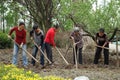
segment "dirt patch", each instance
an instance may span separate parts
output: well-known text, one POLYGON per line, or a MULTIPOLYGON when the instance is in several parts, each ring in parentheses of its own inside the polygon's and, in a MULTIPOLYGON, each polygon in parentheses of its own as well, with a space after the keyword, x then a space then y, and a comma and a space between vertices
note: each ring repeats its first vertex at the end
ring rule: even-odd
MULTIPOLYGON (((41 69, 41 65, 38 63, 36 63, 36 66, 32 66, 30 63, 31 59, 32 58, 28 57, 29 61, 29 65, 27 70, 31 70, 36 73, 40 74, 40 76, 44 76, 51 75, 60 76, 66 78, 71 78, 73 79, 78 76, 85 76, 89 77, 90 80, 120 80, 120 67, 118 68, 116 68, 116 61, 114 57, 112 56, 110 56, 110 63, 108 67, 104 66, 103 63, 103 59, 101 59, 98 66, 94 66, 93 64, 94 54, 94 50, 90 49, 84 50, 83 53, 83 65, 78 65, 78 69, 76 71, 76 67, 77 66, 73 65, 73 59, 72 48, 69 49, 67 54, 65 53, 66 51, 66 49, 62 49, 62 48, 60 49, 62 53, 65 56, 66 60, 71 64, 69 65, 68 66, 60 56, 58 52, 54 49, 53 50, 53 60, 55 62, 51 65, 47 65, 47 63, 44 69, 41 69)), ((4 63, 5 64, 11 64, 12 56, 12 49, 1 49, 0 52, 0 62, 4 63)), ((19 58, 18 68, 23 68, 22 65, 22 55, 20 50, 19 52, 19 56, 18 60, 19 58)), ((28 49, 26 49, 30 52, 32 52, 32 49, 30 48, 28 49)), ((38 53, 37 58, 39 61, 39 58, 40 54, 38 53)))

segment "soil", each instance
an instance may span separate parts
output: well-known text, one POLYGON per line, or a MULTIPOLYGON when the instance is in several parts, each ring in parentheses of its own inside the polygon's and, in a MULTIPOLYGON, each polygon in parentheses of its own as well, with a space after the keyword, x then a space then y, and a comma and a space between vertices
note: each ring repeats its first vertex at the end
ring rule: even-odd
MULTIPOLYGON (((42 69, 41 65, 38 63, 36 63, 36 66, 32 66, 30 63, 31 59, 28 55, 29 64, 28 68, 24 70, 30 70, 36 73, 40 74, 40 76, 45 76, 52 75, 59 76, 61 77, 74 79, 75 77, 82 76, 86 76, 91 80, 120 80, 120 67, 116 67, 116 61, 115 57, 116 57, 115 55, 113 56, 110 55, 110 61, 109 59, 110 63, 109 66, 104 66, 103 61, 104 63, 103 56, 100 60, 98 65, 96 66, 93 65, 94 53, 95 51, 91 49, 85 49, 83 52, 83 63, 82 65, 78 64, 78 69, 76 69, 76 67, 73 63, 73 59, 72 48, 69 49, 67 54, 65 53, 66 51, 66 49, 59 48, 59 49, 63 55, 70 64, 68 65, 67 65, 59 54, 54 48, 53 51, 53 59, 54 63, 51 65, 47 65, 47 61, 45 59, 45 68, 42 69)), ((1 49, 0 52, 0 62, 6 64, 11 64, 13 50, 11 49, 1 49)), ((16 67, 20 68, 23 68, 22 63, 22 58, 21 49, 19 52, 18 62, 18 66, 16 67)), ((39 60, 40 52, 38 52, 37 56, 37 60, 39 60)), ((30 52, 32 52, 32 48, 28 48, 30 49, 26 49, 30 52)))

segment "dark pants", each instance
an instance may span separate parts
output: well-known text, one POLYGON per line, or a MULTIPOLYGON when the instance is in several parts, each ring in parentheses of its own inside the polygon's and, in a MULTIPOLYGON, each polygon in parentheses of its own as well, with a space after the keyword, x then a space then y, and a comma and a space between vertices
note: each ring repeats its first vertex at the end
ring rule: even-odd
POLYGON ((44 48, 46 49, 46 53, 48 58, 51 62, 53 62, 52 53, 52 48, 50 44, 45 42, 44 45, 45 43, 44 48))
MULTIPOLYGON (((82 48, 78 48, 76 45, 75 48, 76 53, 77 57, 76 55, 77 58, 77 62, 78 60, 79 64, 82 64, 82 48), (78 55, 77 54, 77 53, 78 51, 78 55)), ((75 64, 75 53, 73 48, 73 58, 74 64, 75 64)))
MULTIPOLYGON (((35 59, 38 51, 38 47, 34 45, 34 46, 32 55, 35 59)), ((40 57, 40 64, 43 65, 44 65, 44 56, 41 52, 40 57)), ((35 65, 35 61, 32 57, 31 63, 34 65, 35 65)), ((43 49, 43 45, 42 44, 41 50, 44 51, 43 49)))
MULTIPOLYGON (((97 47, 94 60, 94 64, 98 64, 98 63, 102 49, 102 48, 97 47)), ((107 65, 109 64, 109 50, 108 49, 104 49, 104 53, 103 51, 104 55, 104 64, 107 65)), ((108 47, 108 46, 107 45, 107 47, 108 47)))

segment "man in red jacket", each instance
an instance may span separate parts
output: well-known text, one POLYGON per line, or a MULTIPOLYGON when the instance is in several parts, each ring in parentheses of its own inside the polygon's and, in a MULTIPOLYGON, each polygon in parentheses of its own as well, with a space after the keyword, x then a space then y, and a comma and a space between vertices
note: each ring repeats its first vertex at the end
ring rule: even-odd
MULTIPOLYGON (((9 33, 9 36, 8 37, 10 38, 12 33, 15 32, 15 40, 13 53, 12 64, 17 65, 17 60, 18 56, 19 46, 25 49, 26 51, 26 30, 24 28, 25 25, 24 22, 20 22, 19 25, 20 26, 16 26, 11 29, 9 33)), ((23 50, 22 53, 23 57, 22 55, 23 61, 23 66, 26 67, 27 67, 28 63, 27 56, 26 58, 26 54, 23 50)))
POLYGON ((53 63, 52 54, 52 50, 51 46, 55 47, 56 46, 54 40, 55 34, 58 30, 59 26, 58 25, 54 25, 54 26, 50 28, 47 32, 44 40, 45 46, 46 51, 48 59, 53 63))

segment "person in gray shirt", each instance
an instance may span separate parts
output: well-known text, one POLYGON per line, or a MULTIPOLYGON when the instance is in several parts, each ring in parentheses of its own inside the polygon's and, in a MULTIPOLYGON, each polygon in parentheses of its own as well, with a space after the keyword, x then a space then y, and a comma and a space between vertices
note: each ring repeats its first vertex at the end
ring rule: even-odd
MULTIPOLYGON (((78 59, 77 59, 80 65, 81 63, 82 65, 82 50, 83 46, 82 35, 79 30, 79 27, 74 27, 74 31, 71 33, 70 38, 71 39, 74 41, 74 44, 73 44, 75 47, 76 54, 78 59), (77 54, 78 51, 78 56, 77 54)), ((74 65, 75 63, 75 57, 74 48, 73 50, 73 55, 74 65)))
MULTIPOLYGON (((38 52, 38 48, 40 48, 43 52, 43 46, 44 36, 43 31, 39 28, 37 24, 36 23, 33 27, 33 28, 30 32, 30 34, 31 40, 35 40, 33 41, 39 46, 37 46, 34 44, 32 55, 32 56, 36 58, 37 52, 38 52)), ((42 54, 40 54, 40 63, 44 68, 44 55, 42 54)), ((34 67, 35 65, 35 61, 32 57, 31 63, 34 67)))

